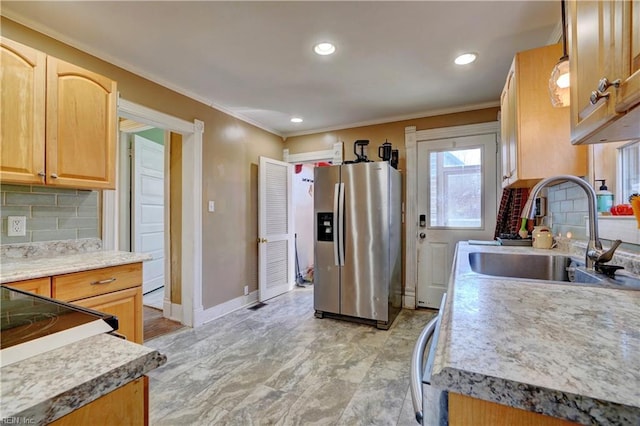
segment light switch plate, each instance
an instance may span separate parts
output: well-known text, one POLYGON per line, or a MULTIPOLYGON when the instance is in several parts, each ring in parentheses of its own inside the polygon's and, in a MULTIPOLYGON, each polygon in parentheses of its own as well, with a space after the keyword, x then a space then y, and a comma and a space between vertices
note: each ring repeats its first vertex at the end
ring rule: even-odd
POLYGON ((215 210, 215 202, 213 201, 209 201, 208 204, 208 211, 210 212, 214 212, 215 210))
POLYGON ((8 216, 7 231, 7 236, 26 236, 26 216, 8 216))

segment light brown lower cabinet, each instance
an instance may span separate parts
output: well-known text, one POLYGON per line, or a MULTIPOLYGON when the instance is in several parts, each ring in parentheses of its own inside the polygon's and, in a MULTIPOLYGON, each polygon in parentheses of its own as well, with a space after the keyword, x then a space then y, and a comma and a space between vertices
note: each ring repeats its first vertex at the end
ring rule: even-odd
POLYGON ((504 426, 575 426, 577 423, 515 408, 454 393, 449 393, 449 426, 456 426, 481 425, 504 426))
POLYGON ((51 297, 51 283, 49 277, 43 277, 34 279, 15 282, 4 284, 9 287, 47 297, 51 297))
POLYGON ((139 344, 143 343, 142 273, 142 262, 102 268, 67 274, 9 283, 4 285, 19 289, 109 314, 117 316, 119 326, 118 333, 124 335, 126 339, 139 344))
POLYGON ((60 418, 49 424, 56 426, 99 425, 103 426, 148 425, 148 378, 144 376, 139 378, 60 418))
POLYGON ((55 276, 51 278, 52 297, 56 299, 117 316, 119 325, 118 333, 124 335, 126 339, 139 344, 143 344, 142 271, 142 263, 127 264, 55 276))
POLYGON ((126 339, 136 343, 143 344, 143 324, 142 317, 143 313, 142 304, 142 287, 131 288, 88 298, 72 301, 73 304, 106 313, 117 316, 119 325, 118 333, 125 336, 126 339))

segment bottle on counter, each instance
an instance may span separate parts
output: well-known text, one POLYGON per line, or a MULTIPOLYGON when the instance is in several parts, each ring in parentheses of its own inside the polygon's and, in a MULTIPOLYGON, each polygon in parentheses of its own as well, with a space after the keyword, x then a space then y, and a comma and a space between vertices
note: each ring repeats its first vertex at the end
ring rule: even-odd
POLYGON ((614 198, 614 194, 608 190, 605 179, 595 180, 597 182, 603 182, 596 193, 597 203, 597 209, 598 213, 602 213, 609 214, 610 210, 613 205, 614 198))

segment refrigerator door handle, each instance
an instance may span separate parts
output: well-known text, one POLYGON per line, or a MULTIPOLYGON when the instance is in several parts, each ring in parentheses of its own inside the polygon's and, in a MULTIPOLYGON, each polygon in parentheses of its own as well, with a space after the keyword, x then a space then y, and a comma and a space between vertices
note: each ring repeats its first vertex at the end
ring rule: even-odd
POLYGON ((338 226, 339 220, 338 221, 340 190, 340 183, 336 183, 334 187, 333 217, 334 239, 333 244, 334 258, 334 262, 337 267, 339 264, 338 241, 340 240, 340 235, 338 230, 338 226))
POLYGON ((340 266, 345 266, 345 254, 344 219, 344 210, 345 196, 344 183, 340 183, 340 192, 339 203, 338 210, 339 208, 338 225, 338 233, 339 249, 338 249, 340 260, 340 266))

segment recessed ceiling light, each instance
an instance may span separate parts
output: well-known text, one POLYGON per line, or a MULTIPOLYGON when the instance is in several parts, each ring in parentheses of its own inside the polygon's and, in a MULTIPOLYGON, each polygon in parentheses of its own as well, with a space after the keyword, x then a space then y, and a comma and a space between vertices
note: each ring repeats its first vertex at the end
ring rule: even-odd
POLYGON ((460 65, 465 65, 469 64, 473 62, 477 59, 477 54, 473 53, 466 53, 459 56, 454 60, 455 64, 460 65))
POLYGON ((299 117, 292 117, 290 121, 293 123, 299 123, 303 122, 303 119, 299 117))
POLYGON ((329 55, 335 52, 336 48, 332 43, 326 42, 322 42, 317 44, 314 46, 314 51, 319 55, 329 55))

